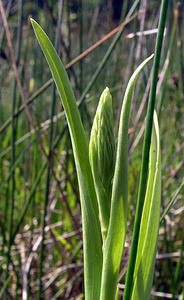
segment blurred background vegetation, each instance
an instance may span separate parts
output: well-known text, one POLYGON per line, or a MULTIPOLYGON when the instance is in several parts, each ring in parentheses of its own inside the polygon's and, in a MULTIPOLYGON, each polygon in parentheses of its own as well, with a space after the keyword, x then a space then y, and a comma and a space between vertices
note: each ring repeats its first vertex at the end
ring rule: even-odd
MULTIPOLYGON (((112 93, 115 124, 115 133, 117 130, 119 115, 126 84, 136 66, 153 52, 160 8, 160 1, 149 0, 70 0, 46 1, 0 0, 0 178, 0 299, 36 299, 37 292, 41 287, 43 299, 83 299, 83 279, 81 222, 78 186, 70 140, 60 101, 51 79, 51 75, 37 42, 30 24, 30 17, 35 18, 45 30, 57 49, 60 56, 67 69, 76 97, 80 103, 80 112, 87 136, 89 136, 92 122, 101 92, 107 85, 112 93), (134 10, 118 40, 116 34, 124 21, 133 4, 134 10)), ((162 199, 161 214, 170 202, 171 208, 160 224, 157 258, 152 299, 183 299, 184 295, 184 206, 183 196, 184 176, 184 13, 184 2, 170 0, 157 92, 157 104, 161 134, 162 164, 162 199)), ((143 72, 136 88, 129 132, 129 219, 126 245, 122 261, 122 272, 126 271, 126 266, 133 225, 141 159, 142 140, 146 107, 149 92, 151 63, 143 72)), ((120 286, 123 293, 124 276, 120 286)))

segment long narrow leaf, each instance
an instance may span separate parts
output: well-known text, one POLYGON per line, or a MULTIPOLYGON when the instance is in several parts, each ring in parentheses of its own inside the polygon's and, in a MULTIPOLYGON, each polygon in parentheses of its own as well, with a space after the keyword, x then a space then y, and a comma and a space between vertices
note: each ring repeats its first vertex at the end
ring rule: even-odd
POLYGON ((134 92, 134 88, 139 75, 146 63, 152 59, 153 55, 152 55, 144 61, 136 70, 130 79, 125 93, 120 119, 120 123, 118 137, 117 154, 116 158, 115 171, 113 183, 111 205, 111 210, 109 227, 106 240, 104 246, 104 254, 102 276, 101 296, 100 300, 111 300, 115 299, 116 288, 117 286, 118 273, 123 249, 125 239, 126 231, 127 214, 128 192, 128 130, 130 111, 134 92))
POLYGON ((150 299, 151 288, 152 284, 154 269, 156 252, 158 231, 159 227, 160 219, 160 211, 161 189, 161 160, 160 153, 159 130, 157 116, 155 111, 154 116, 154 124, 151 143, 148 182, 143 211, 141 222, 137 253, 133 279, 133 288, 132 293, 131 300, 146 300, 150 299))
POLYGON ((49 66, 56 85, 65 111, 70 133, 74 155, 78 178, 80 192, 82 215, 84 249, 85 294, 85 300, 95 300, 99 299, 101 280, 102 258, 102 251, 100 227, 98 216, 98 209, 96 196, 92 174, 89 162, 88 148, 84 130, 77 107, 75 99, 69 80, 62 63, 48 37, 36 21, 32 20, 32 24, 36 35, 49 66))

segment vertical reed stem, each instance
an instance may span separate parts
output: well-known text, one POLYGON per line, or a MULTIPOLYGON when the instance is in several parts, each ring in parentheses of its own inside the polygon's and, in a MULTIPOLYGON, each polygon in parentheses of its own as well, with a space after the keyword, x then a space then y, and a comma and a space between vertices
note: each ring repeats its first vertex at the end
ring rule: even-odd
POLYGON ((169 0, 162 0, 160 16, 157 38, 156 37, 155 55, 153 64, 153 68, 152 79, 149 98, 147 111, 145 132, 144 137, 143 149, 142 160, 141 172, 140 177, 138 194, 136 211, 133 235, 131 248, 129 262, 124 295, 124 300, 129 300, 131 296, 131 293, 133 281, 133 277, 136 258, 137 249, 138 243, 139 233, 143 207, 147 184, 148 171, 149 155, 151 139, 152 128, 153 120, 153 114, 155 105, 156 95, 156 91, 158 75, 162 46, 164 31, 166 21, 167 9, 169 0))
MULTIPOLYGON (((7 256, 6 277, 7 280, 8 276, 8 272, 10 260, 11 252, 11 247, 12 245, 11 240, 13 229, 14 210, 15 198, 15 194, 16 182, 15 175, 15 171, 13 168, 11 179, 11 200, 10 207, 9 230, 9 236, 8 247, 7 256)), ((15 139, 16 141, 16 120, 14 116, 14 115, 16 108, 17 87, 17 82, 14 78, 13 85, 12 108, 12 135, 11 142, 12 148, 11 167, 14 166, 16 158, 15 139)), ((19 17, 18 24, 17 40, 16 59, 16 64, 18 67, 20 59, 20 55, 22 40, 22 27, 23 7, 23 1, 19 0, 18 17, 19 17)))
MULTIPOLYGON (((80 41, 80 53, 84 52, 83 51, 83 0, 80 0, 79 3, 79 8, 80 12, 79 10, 80 24, 80 33, 79 31, 80 37, 79 35, 80 41)), ((80 84, 79 82, 80 88, 80 93, 82 93, 83 87, 83 60, 80 60, 80 84)))

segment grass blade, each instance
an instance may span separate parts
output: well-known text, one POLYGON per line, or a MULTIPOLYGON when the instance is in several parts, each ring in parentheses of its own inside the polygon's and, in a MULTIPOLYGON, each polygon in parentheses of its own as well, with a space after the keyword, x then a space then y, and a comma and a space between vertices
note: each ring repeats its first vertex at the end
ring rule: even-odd
POLYGON ((101 280, 102 258, 102 250, 100 226, 98 218, 98 209, 96 196, 92 174, 89 162, 88 147, 84 130, 83 128, 73 92, 71 88, 69 80, 59 57, 49 39, 37 22, 32 19, 32 24, 37 38, 48 63, 58 90, 66 115, 67 120, 71 137, 78 178, 81 202, 83 225, 84 256, 85 284, 85 300, 95 300, 99 298, 101 280))
POLYGON ((113 182, 112 192, 111 207, 110 220, 109 227, 106 240, 104 246, 104 255, 102 275, 101 297, 100 300, 110 300, 115 299, 119 268, 124 244, 126 232, 127 209, 128 199, 128 130, 129 120, 131 105, 133 97, 135 85, 139 75, 145 64, 153 58, 153 55, 152 55, 144 61, 136 70, 133 74, 129 81, 125 94, 121 113, 118 137, 117 153, 116 157, 115 172, 113 182))
POLYGON ((143 299, 145 300, 150 299, 150 296, 152 284, 154 269, 156 252, 157 240, 159 226, 160 220, 160 212, 161 190, 161 158, 160 151, 159 132, 158 121, 157 116, 155 111, 154 118, 154 126, 152 136, 150 151, 149 173, 147 189, 145 199, 142 216, 140 230, 136 260, 133 279, 134 280, 132 293, 131 300, 139 300, 143 299))

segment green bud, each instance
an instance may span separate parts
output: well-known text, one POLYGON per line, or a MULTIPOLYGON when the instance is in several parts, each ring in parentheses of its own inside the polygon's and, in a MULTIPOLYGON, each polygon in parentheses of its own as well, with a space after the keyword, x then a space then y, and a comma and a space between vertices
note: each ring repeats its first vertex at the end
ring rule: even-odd
POLYGON ((93 123, 90 140, 89 149, 89 157, 96 189, 99 206, 101 223, 103 232, 107 231, 108 227, 110 212, 110 205, 112 186, 112 179, 114 174, 115 156, 115 142, 113 130, 113 119, 112 102, 112 98, 109 89, 106 87, 101 96, 96 113, 93 123))

